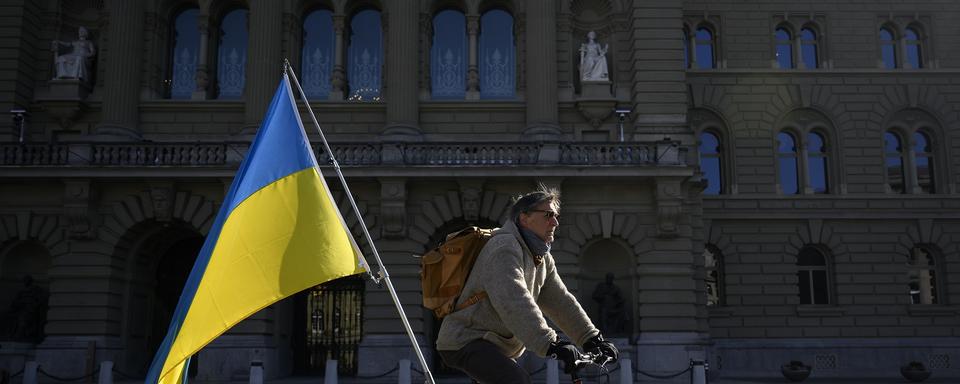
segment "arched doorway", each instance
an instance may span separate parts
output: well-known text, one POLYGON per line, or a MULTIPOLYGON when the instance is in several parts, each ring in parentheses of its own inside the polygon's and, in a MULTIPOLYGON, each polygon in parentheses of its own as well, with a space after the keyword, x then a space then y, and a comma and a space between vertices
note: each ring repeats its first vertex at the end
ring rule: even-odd
POLYGON ((634 309, 634 291, 633 258, 629 248, 620 242, 612 239, 600 239, 585 246, 579 257, 580 273, 578 277, 578 299, 594 323, 607 338, 630 336, 635 322, 634 309))
MULTIPOLYGON (((202 234, 183 223, 147 223, 140 226, 146 228, 132 248, 129 287, 128 291, 125 333, 128 346, 126 358, 121 366, 124 373, 134 375, 145 375, 151 361, 167 333, 170 322, 187 279, 204 241, 202 234)), ((196 376, 199 361, 196 354, 191 361, 188 374, 191 379, 196 376)))
POLYGON ((48 272, 51 262, 51 256, 44 246, 33 241, 19 241, 9 245, 0 255, 0 315, 0 340, 7 340, 38 343, 43 339, 49 293, 49 283, 48 272))

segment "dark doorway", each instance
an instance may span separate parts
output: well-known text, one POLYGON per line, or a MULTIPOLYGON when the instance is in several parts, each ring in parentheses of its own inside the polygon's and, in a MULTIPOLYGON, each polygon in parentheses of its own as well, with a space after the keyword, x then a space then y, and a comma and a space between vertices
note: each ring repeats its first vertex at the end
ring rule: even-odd
MULTIPOLYGON (((155 352, 162 342, 167 333, 172 317, 188 277, 204 241, 203 237, 198 235, 178 240, 172 243, 167 250, 161 253, 156 272, 156 283, 154 308, 151 331, 148 340, 149 351, 155 352)), ((198 371, 198 354, 191 357, 188 372, 188 378, 195 378, 198 371)))

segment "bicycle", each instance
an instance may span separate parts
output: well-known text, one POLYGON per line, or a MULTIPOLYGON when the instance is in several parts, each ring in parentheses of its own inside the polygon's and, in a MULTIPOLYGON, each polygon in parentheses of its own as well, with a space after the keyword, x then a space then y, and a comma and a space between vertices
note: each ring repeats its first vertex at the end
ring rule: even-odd
POLYGON ((570 373, 573 384, 582 384, 582 380, 579 375, 578 371, 590 365, 597 365, 601 371, 601 375, 606 376, 607 380, 606 380, 609 384, 609 372, 606 371, 605 365, 613 360, 613 358, 600 353, 585 352, 581 354, 580 358, 575 361, 574 368, 570 373))

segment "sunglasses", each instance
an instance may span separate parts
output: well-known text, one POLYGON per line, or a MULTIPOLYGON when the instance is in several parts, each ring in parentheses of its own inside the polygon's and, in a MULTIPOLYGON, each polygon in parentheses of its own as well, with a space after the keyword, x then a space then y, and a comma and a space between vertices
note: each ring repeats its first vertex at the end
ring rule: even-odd
POLYGON ((560 219, 560 214, 557 212, 550 210, 546 210, 532 209, 527 211, 528 213, 531 212, 540 212, 544 213, 544 217, 548 219, 555 218, 558 220, 560 219))

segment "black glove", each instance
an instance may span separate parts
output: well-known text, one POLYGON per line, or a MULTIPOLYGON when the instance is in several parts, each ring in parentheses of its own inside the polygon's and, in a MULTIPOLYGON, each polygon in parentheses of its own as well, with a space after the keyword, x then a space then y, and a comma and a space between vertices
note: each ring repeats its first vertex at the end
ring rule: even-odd
POLYGON ((574 344, 568 341, 562 340, 558 340, 552 343, 551 343, 547 351, 547 356, 551 357, 564 363, 564 373, 568 374, 572 372, 576 369, 576 362, 581 356, 581 354, 574 344))
POLYGON ((594 353, 601 354, 611 358, 612 359, 611 363, 617 361, 618 359, 619 352, 615 345, 611 342, 603 339, 602 335, 599 334, 587 340, 583 345, 584 351, 594 353))

